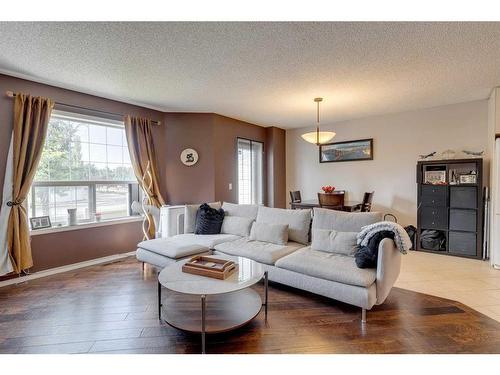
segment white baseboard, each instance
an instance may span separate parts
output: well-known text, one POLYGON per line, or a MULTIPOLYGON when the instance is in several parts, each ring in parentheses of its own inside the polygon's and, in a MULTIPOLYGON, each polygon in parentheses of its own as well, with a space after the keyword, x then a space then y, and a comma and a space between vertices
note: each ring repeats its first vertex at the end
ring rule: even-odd
POLYGON ((45 270, 41 271, 31 274, 6 280, 0 282, 0 287, 15 284, 22 283, 27 281, 36 279, 69 271, 82 268, 100 264, 107 263, 135 255, 135 251, 119 254, 104 257, 81 262, 63 266, 45 270))

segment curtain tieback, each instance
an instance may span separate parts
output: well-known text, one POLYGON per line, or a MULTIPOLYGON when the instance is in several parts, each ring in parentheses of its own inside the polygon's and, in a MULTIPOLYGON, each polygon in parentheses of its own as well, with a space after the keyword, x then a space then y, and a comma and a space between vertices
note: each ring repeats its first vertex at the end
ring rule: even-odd
POLYGON ((10 207, 20 205, 23 203, 24 199, 17 199, 13 201, 9 201, 5 204, 10 207))

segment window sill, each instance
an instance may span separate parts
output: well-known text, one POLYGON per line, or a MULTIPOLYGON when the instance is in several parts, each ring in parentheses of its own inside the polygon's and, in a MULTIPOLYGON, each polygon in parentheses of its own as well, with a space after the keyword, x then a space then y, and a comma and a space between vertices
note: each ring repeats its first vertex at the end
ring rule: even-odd
POLYGON ((121 224, 133 222, 139 222, 143 221, 143 216, 132 216, 130 217, 120 218, 107 220, 99 222, 86 223, 82 223, 74 226, 69 226, 53 227, 44 229, 32 230, 30 231, 30 235, 32 236, 48 234, 59 232, 72 231, 105 226, 121 224))

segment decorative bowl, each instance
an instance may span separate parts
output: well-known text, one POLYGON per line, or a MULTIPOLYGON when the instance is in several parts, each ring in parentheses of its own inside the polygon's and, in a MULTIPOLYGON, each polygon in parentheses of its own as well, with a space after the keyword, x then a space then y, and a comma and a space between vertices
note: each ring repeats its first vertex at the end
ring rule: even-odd
POLYGON ((333 192, 335 189, 335 187, 333 186, 327 185, 329 186, 323 186, 322 189, 324 193, 328 194, 333 193, 333 192))

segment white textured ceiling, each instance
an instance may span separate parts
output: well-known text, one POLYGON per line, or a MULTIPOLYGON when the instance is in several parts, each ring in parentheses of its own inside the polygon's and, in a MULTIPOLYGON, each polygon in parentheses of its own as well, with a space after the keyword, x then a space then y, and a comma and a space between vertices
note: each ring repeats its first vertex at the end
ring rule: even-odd
POLYGON ((487 98, 492 87, 500 85, 500 23, 252 23, 2 23, 0 27, 0 71, 12 73, 59 86, 168 111, 214 112, 262 125, 289 128, 313 125, 315 120, 314 96, 323 96, 322 123, 487 98))

